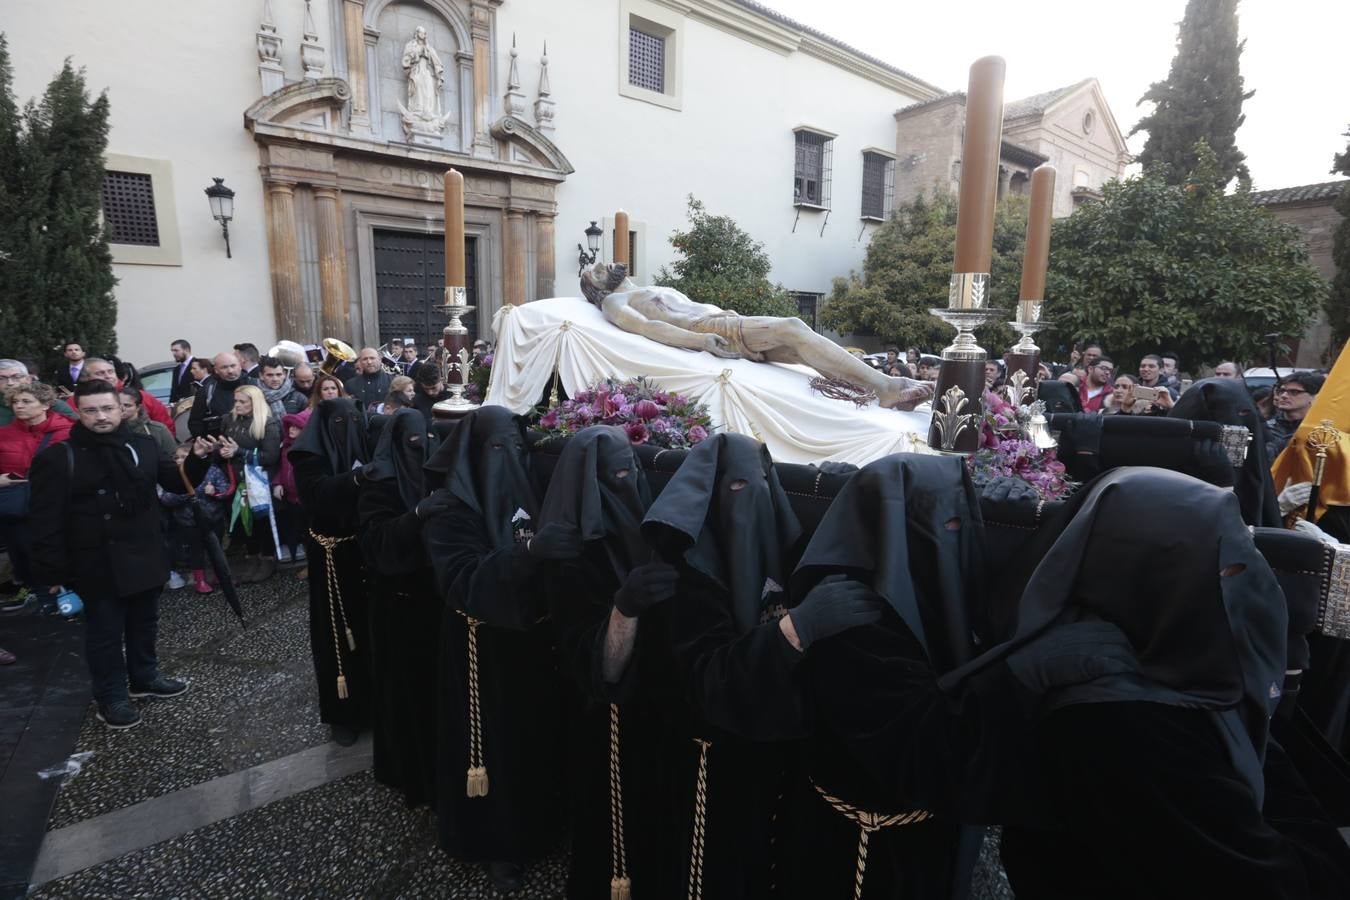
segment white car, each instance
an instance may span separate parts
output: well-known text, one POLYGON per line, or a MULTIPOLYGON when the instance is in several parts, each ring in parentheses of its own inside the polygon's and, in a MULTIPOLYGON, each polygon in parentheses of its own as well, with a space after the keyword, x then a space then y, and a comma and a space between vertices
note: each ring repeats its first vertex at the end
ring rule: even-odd
MULTIPOLYGON (((1249 391, 1253 391, 1263 387, 1273 387, 1276 381, 1276 373, 1269 367, 1256 367, 1246 369, 1242 374, 1242 378, 1249 391)), ((1308 368, 1281 367, 1277 369, 1280 378, 1296 372, 1314 371, 1308 368)))

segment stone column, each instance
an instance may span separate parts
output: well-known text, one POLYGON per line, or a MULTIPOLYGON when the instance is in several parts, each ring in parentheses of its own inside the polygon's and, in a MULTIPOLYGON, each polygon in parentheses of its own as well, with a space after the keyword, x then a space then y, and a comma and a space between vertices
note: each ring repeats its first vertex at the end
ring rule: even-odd
POLYGON ((1011 173, 1010 169, 1000 166, 998 172, 997 190, 996 199, 1001 200, 1008 196, 1010 187, 1011 173))
POLYGON ((503 303, 511 305, 518 305, 525 302, 526 275, 525 270, 526 241, 524 213, 519 210, 508 210, 505 215, 505 227, 503 253, 503 303))
POLYGON ((489 132, 492 110, 490 54, 491 23, 492 11, 489 5, 481 0, 474 0, 472 7, 471 29, 473 45, 473 76, 474 88, 473 111, 473 156, 490 157, 492 153, 492 139, 489 132))
POLYGON ((313 186, 322 307, 322 336, 347 336, 351 334, 347 289, 345 250, 339 210, 339 192, 334 186, 313 186))
POLYGON ((307 334, 300 278, 294 193, 295 183, 286 181, 269 181, 267 185, 268 203, 267 208, 270 273, 277 331, 282 338, 296 340, 295 336, 307 334))
POLYGON ((350 125, 352 130, 370 131, 369 106, 369 94, 366 65, 366 52, 363 17, 364 13, 364 0, 344 0, 343 7, 347 65, 347 78, 352 93, 350 125))
POLYGON ((536 290, 537 296, 533 299, 556 297, 555 286, 556 269, 555 252, 555 216, 541 213, 534 216, 536 239, 536 290))

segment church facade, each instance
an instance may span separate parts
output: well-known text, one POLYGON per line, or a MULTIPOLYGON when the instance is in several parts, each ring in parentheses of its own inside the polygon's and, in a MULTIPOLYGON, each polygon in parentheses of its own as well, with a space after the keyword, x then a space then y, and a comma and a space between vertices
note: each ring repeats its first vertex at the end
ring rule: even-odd
POLYGON ((439 334, 444 265, 441 175, 452 166, 466 175, 467 289, 477 311, 467 323, 482 335, 500 305, 577 292, 578 247, 591 220, 604 230, 599 258, 608 259, 614 210, 627 209, 635 275, 643 283, 674 256, 668 235, 683 224, 690 195, 733 219, 767 247, 777 281, 796 293, 807 318, 834 278, 860 266, 870 235, 891 210, 907 137, 894 112, 944 96, 937 86, 791 21, 750 0, 595 0, 583 5, 526 0, 261 0, 205 6, 181 3, 84 4, 71 0, 13 0, 5 20, 19 98, 39 95, 65 56, 86 69, 91 91, 108 90, 112 113, 104 212, 112 231, 122 353, 140 363, 165 358, 170 340, 187 337, 203 355, 247 339, 265 347, 282 338, 307 342, 334 335, 358 346, 411 336, 422 343, 439 334), (218 177, 234 192, 229 255, 202 191, 218 177))

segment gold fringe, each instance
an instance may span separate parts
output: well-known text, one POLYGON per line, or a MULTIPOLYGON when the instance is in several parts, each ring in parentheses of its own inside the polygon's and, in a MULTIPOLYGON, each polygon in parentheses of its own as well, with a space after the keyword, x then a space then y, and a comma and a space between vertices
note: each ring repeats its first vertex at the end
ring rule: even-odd
POLYGON ((352 630, 348 626, 345 630, 346 637, 349 650, 354 652, 356 649, 356 644, 352 630))
POLYGON ((625 877, 616 877, 611 879, 611 889, 610 900, 630 900, 631 896, 631 883, 629 878, 625 877))
POLYGON ((344 675, 338 675, 336 681, 336 686, 337 694, 339 699, 348 699, 349 694, 348 693, 347 682, 344 675))
POLYGON ((855 881, 854 900, 861 900, 866 867, 868 846, 870 834, 888 827, 921 823, 933 816, 929 811, 917 810, 896 814, 887 814, 865 811, 851 805, 827 792, 813 781, 812 786, 827 804, 844 816, 857 824, 860 829, 855 869, 855 881))

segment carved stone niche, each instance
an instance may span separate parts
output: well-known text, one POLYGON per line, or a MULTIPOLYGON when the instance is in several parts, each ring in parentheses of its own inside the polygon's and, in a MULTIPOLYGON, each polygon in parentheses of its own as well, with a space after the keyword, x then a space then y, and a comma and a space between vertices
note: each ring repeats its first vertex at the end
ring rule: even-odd
POLYGON ((400 0, 383 5, 375 15, 373 32, 377 34, 370 70, 372 102, 371 117, 376 133, 386 139, 451 150, 462 150, 465 115, 464 93, 472 94, 471 39, 465 20, 453 5, 400 0))

